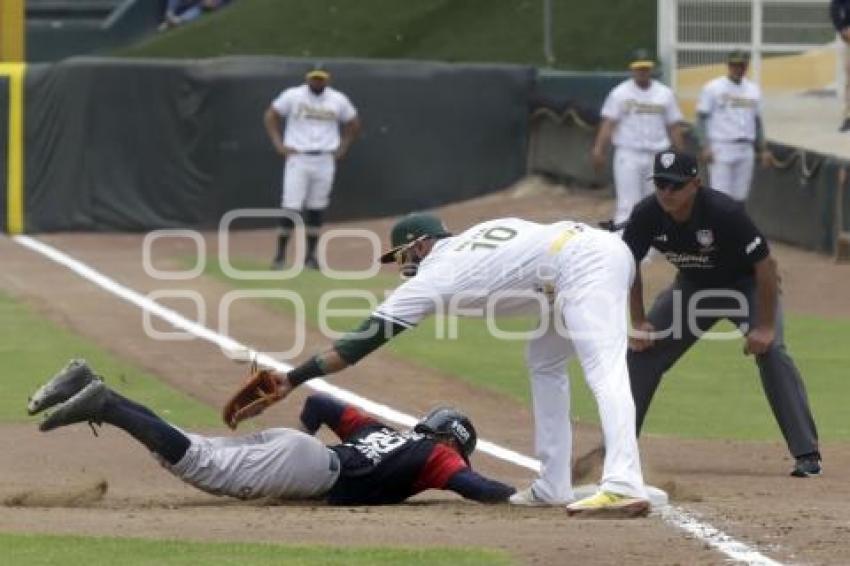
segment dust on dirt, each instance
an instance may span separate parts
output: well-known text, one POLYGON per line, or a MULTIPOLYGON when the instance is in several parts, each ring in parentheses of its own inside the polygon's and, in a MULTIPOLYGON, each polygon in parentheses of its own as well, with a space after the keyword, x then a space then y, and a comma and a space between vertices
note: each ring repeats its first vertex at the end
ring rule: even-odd
POLYGON ((39 488, 27 489, 10 495, 3 499, 3 505, 10 507, 40 507, 44 508, 59 507, 82 507, 91 505, 102 500, 108 491, 108 480, 100 479, 92 483, 62 488, 39 488))

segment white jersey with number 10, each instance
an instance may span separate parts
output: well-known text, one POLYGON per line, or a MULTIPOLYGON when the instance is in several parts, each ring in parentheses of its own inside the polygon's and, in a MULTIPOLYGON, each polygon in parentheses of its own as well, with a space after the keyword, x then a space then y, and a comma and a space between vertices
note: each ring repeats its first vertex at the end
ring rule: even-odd
POLYGON ((459 235, 438 241, 419 267, 417 275, 400 286, 375 312, 374 316, 407 327, 415 326, 425 317, 436 312, 462 316, 488 317, 494 315, 539 314, 549 301, 554 290, 559 269, 555 257, 569 241, 595 229, 583 224, 569 221, 547 224, 541 224, 516 218, 501 218, 475 225, 459 235))

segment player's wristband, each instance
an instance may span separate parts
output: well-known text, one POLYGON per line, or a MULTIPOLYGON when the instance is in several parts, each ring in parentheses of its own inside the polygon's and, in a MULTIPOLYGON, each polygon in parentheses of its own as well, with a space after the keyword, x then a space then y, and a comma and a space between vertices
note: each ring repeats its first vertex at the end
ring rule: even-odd
POLYGON ((315 355, 305 362, 287 373, 287 378, 293 387, 296 387, 307 381, 316 377, 327 375, 319 361, 319 356, 315 355))

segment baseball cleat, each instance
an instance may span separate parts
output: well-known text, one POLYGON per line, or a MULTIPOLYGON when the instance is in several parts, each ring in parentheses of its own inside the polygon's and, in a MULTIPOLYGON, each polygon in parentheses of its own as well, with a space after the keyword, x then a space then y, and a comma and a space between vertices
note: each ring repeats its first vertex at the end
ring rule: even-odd
POLYGON ((815 476, 820 476, 822 473, 822 467, 820 461, 820 456, 818 452, 797 457, 795 466, 790 475, 794 477, 799 477, 803 478, 815 476))
POLYGON ((81 422, 96 423, 100 425, 102 410, 109 394, 109 390, 102 380, 93 380, 75 395, 61 404, 39 425, 39 429, 44 432, 63 426, 81 422))
POLYGON ((100 378, 94 374, 84 359, 73 359, 61 370, 45 384, 40 387, 28 400, 27 410, 30 415, 34 415, 59 403, 66 401, 91 382, 100 378))
POLYGON ((568 516, 616 518, 632 518, 646 516, 650 510, 650 504, 647 500, 606 491, 598 491, 597 493, 566 506, 568 516))
POLYGON ((529 487, 519 491, 510 496, 509 501, 510 504, 518 506, 535 507, 548 507, 562 505, 562 503, 556 502, 549 502, 539 497, 534 491, 533 486, 529 486, 529 487))

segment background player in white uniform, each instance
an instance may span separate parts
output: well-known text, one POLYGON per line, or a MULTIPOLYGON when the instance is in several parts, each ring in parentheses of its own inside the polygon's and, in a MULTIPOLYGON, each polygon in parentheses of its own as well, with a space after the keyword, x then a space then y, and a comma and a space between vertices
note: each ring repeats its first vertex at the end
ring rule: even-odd
POLYGON ((512 503, 523 505, 556 505, 574 500, 570 467, 572 435, 569 414, 570 390, 566 368, 568 359, 577 355, 596 400, 608 451, 598 494, 566 506, 570 514, 613 514, 631 516, 646 514, 648 508, 635 435, 635 414, 626 365, 627 331, 627 299, 635 269, 629 250, 617 235, 568 221, 545 225, 514 218, 495 219, 476 225, 452 238, 438 218, 428 214, 412 214, 398 221, 391 231, 392 249, 381 257, 383 263, 397 261, 405 274, 413 277, 395 290, 357 329, 337 341, 331 349, 317 355, 280 378, 285 394, 306 380, 340 370, 358 361, 394 336, 435 313, 469 316, 494 316, 526 313, 541 316, 541 325, 528 344, 527 361, 532 380, 537 454, 542 460, 541 476, 530 487, 510 498, 512 503))
POLYGON ((630 66, 632 78, 621 83, 608 94, 600 113, 602 119, 592 151, 592 160, 597 170, 602 170, 607 162, 607 149, 612 142, 615 147, 613 166, 614 180, 617 200, 614 221, 618 224, 626 220, 635 204, 643 198, 653 193, 654 188, 649 178, 652 173, 654 155, 672 145, 677 149, 684 149, 681 130, 678 124, 684 119, 671 89, 652 78, 654 62, 648 52, 641 49, 634 52, 630 66))
MULTIPOLYGON (((313 69, 306 74, 306 83, 282 91, 265 112, 264 123, 269 137, 276 151, 285 158, 281 207, 285 210, 299 214, 303 211, 307 237, 306 267, 319 268, 315 253, 323 218, 324 210, 328 207, 335 173, 335 161, 344 157, 361 127, 357 111, 345 94, 328 86, 330 74, 324 69, 313 69)), ((287 243, 295 225, 291 218, 283 218, 281 224, 277 250, 272 265, 272 269, 281 269, 284 264, 287 243)))
POLYGON ((702 146, 701 157, 709 166, 709 183, 711 187, 727 194, 738 201, 746 201, 752 181, 755 151, 758 150, 762 165, 766 167, 771 163, 771 156, 766 146, 761 117, 761 92, 759 86, 745 77, 749 60, 748 53, 740 51, 732 51, 727 58, 728 74, 709 81, 701 91, 697 107, 697 135, 702 146))

